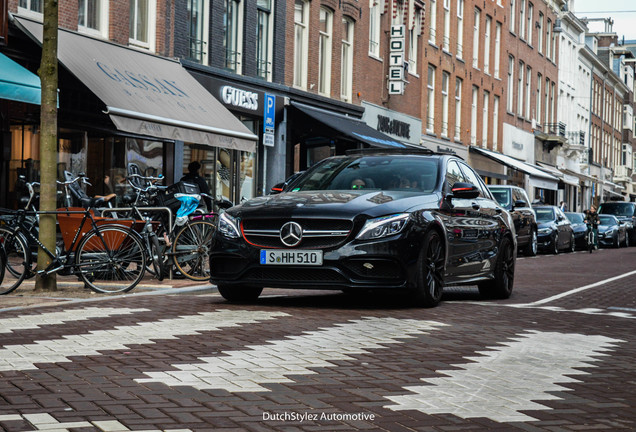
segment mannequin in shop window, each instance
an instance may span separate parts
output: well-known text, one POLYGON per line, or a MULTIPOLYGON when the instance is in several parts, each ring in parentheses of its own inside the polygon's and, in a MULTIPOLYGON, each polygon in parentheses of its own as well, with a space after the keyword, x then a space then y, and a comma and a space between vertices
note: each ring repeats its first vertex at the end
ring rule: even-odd
MULTIPOLYGON (((210 191, 209 186, 205 179, 199 175, 199 171, 202 165, 197 161, 192 161, 188 166, 188 173, 181 178, 181 181, 192 183, 198 185, 200 192, 210 195, 210 191)), ((209 211, 213 210, 211 198, 204 197, 203 199, 209 211)))

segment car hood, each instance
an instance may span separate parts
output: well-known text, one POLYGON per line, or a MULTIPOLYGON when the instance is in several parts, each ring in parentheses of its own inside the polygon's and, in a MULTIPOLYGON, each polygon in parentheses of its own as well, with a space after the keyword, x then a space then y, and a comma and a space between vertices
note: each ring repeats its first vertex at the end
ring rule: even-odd
POLYGON ((431 208, 439 208, 440 195, 436 193, 428 194, 407 191, 349 190, 333 191, 290 192, 254 198, 228 210, 229 215, 241 218, 298 217, 308 216, 315 217, 334 217, 352 219, 359 214, 365 214, 370 217, 382 216, 393 213, 408 212, 418 209, 431 208))
POLYGON ((598 225, 598 231, 601 232, 606 232, 611 230, 615 228, 617 229, 619 228, 615 225, 598 225))
POLYGON ((550 221, 548 222, 543 222, 537 223, 537 225, 538 229, 547 228, 556 229, 556 225, 554 221, 550 221))
POLYGON ((579 232, 587 231, 587 225, 583 223, 577 223, 571 225, 574 231, 578 233, 579 232))

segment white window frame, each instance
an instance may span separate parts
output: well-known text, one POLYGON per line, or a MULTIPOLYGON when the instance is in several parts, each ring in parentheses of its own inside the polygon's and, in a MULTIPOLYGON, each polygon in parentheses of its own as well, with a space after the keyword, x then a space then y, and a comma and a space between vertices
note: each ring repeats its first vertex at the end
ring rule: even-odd
POLYGON ((519 67, 517 93, 517 113, 520 117, 524 117, 524 110, 525 106, 524 101, 524 97, 525 93, 524 88, 524 83, 525 63, 521 61, 519 63, 519 67))
POLYGON ((544 50, 543 46, 543 42, 544 38, 543 34, 544 26, 544 14, 541 12, 539 12, 539 17, 538 24, 539 22, 538 33, 538 52, 542 55, 544 50))
POLYGON ((238 74, 242 74, 242 57, 244 14, 243 3, 239 0, 224 0, 224 6, 227 10, 227 5, 232 5, 231 10, 235 13, 233 23, 232 23, 236 30, 231 32, 228 32, 226 27, 225 42, 225 67, 233 71, 238 74), (228 59, 228 52, 233 51, 235 58, 232 65, 228 59), (233 50, 229 50, 228 44, 234 45, 233 50))
POLYGON ((531 96, 532 70, 530 66, 527 66, 525 79, 526 79, 525 87, 526 97, 526 104, 524 116, 525 118, 530 119, 531 115, 531 96))
POLYGON ((332 10, 325 7, 320 7, 319 47, 318 52, 318 93, 326 96, 330 96, 331 90, 331 72, 332 56, 333 34, 333 18, 334 14, 332 10), (322 27, 323 15, 325 19, 325 28, 323 29, 322 27))
POLYGON ((484 71, 486 74, 490 74, 490 54, 491 36, 492 18, 487 15, 486 17, 484 39, 484 71))
MULTIPOLYGON (((108 27, 109 21, 109 0, 94 0, 98 2, 97 10, 98 8, 98 28, 94 28, 79 24, 81 21, 80 13, 81 7, 81 3, 87 4, 90 0, 79 0, 78 11, 78 30, 79 32, 103 38, 108 39, 109 35, 109 31, 108 27)), ((86 23, 86 17, 84 19, 86 23)))
MULTIPOLYGON (((262 13, 267 15, 267 20, 266 39, 264 48, 266 49, 265 59, 258 57, 260 40, 257 43, 257 75, 269 82, 271 82, 273 78, 273 41, 274 37, 273 33, 274 27, 274 20, 275 0, 270 0, 269 8, 267 12, 259 7, 257 2, 257 27, 259 24, 259 15, 262 13), (259 70, 259 61, 265 63, 265 75, 262 74, 262 66, 259 70)), ((256 36, 260 38, 258 32, 256 36)))
POLYGON ((43 21, 44 0, 22 0, 18 2, 18 13, 22 16, 31 17, 39 21, 43 21), (37 4, 41 7, 41 11, 31 9, 37 4), (20 5, 21 1, 25 3, 25 5, 20 5))
POLYGON ((509 20, 510 26, 510 31, 514 33, 516 28, 516 21, 517 17, 515 13, 516 4, 516 0, 510 0, 510 13, 509 20))
MULTIPOLYGON (((157 15, 156 6, 156 0, 147 0, 148 9, 147 12, 147 37, 148 41, 144 41, 137 38, 137 35, 129 34, 129 45, 134 47, 141 48, 154 52, 156 48, 156 19, 157 15)), ((135 12, 135 14, 131 14, 130 18, 131 22, 136 22, 136 16, 137 8, 130 6, 135 12)), ((130 0, 131 5, 140 0, 130 0)))
POLYGON ((483 91, 483 104, 482 111, 483 109, 482 132, 482 147, 487 149, 488 135, 489 109, 490 97, 490 93, 487 91, 483 91))
POLYGON ((546 48, 545 53, 547 58, 550 59, 551 57, 551 44, 552 22, 548 17, 546 25, 546 48))
POLYGON ((419 38, 421 34, 421 23, 422 15, 421 10, 418 9, 415 13, 415 21, 413 27, 409 31, 408 61, 408 72, 413 75, 417 75, 417 69, 419 50, 419 38))
POLYGON ((498 142, 498 120, 499 112, 500 98, 498 95, 494 95, 493 106, 493 126, 492 137, 493 137, 492 141, 493 145, 492 149, 497 152, 498 142))
POLYGON ((542 118, 541 102, 542 96, 542 91, 543 77, 541 73, 537 73, 537 88, 536 95, 537 93, 536 104, 536 120, 540 125, 542 118))
MULTIPOLYGON (((202 64, 207 65, 209 60, 208 54, 209 28, 209 4, 208 0, 198 0, 198 2, 201 6, 197 13, 196 20, 197 24, 197 41, 200 41, 201 46, 198 50, 200 53, 200 58, 196 58, 192 54, 193 49, 190 45, 193 41, 189 40, 189 53, 188 58, 194 61, 198 61, 202 64)), ((193 20, 191 11, 188 13, 190 18, 188 22, 189 28, 187 37, 192 38, 190 22, 194 21, 193 20)), ((189 6, 193 1, 188 0, 186 5, 189 6)))
POLYGON ((380 58, 381 23, 381 4, 379 0, 370 0, 369 21, 369 55, 376 58, 380 58))
POLYGON ((514 113, 514 86, 515 82, 514 80, 515 60, 513 56, 509 56, 508 69, 508 73, 507 94, 508 98, 507 99, 507 112, 514 113))
POLYGON ((304 89, 307 89, 307 78, 308 38, 309 0, 295 0, 294 19, 294 65, 293 86, 304 89), (298 5, 302 5, 301 14, 301 21, 298 21, 296 15, 298 5))
POLYGON ((442 87, 441 91, 442 97, 442 118, 441 133, 442 137, 449 138, 448 128, 449 130, 449 95, 450 73, 443 71, 442 74, 442 87))
POLYGON ((479 90, 478 87, 473 85, 472 90, 471 114, 471 135, 470 139, 471 141, 471 145, 476 145, 477 141, 477 122, 478 94, 479 90))
POLYGON ((462 59, 463 57, 463 46, 464 40, 463 42, 464 24, 464 0, 457 0, 457 45, 456 54, 457 58, 462 59))
POLYGON ((343 33, 341 56, 341 98, 343 101, 350 102, 352 101, 353 68, 353 59, 355 28, 355 21, 349 17, 343 15, 342 22, 343 28, 342 35, 343 33), (345 26, 345 22, 350 25, 345 26), (346 27, 349 31, 344 31, 346 27))
POLYGON ((430 133, 434 133, 435 111, 435 80, 436 68, 431 65, 428 66, 427 85, 427 91, 428 95, 427 100, 427 105, 428 103, 426 130, 430 133))
POLYGON ((500 68, 501 46, 501 39, 502 25, 500 22, 496 22, 495 29, 495 40, 494 63, 494 78, 500 78, 500 68))
POLYGON ((480 24, 481 10, 478 8, 474 8, 474 21, 473 44, 473 64, 472 62, 473 68, 478 69, 479 55, 479 44, 480 36, 479 38, 480 24))
POLYGON ((519 9, 519 38, 523 40, 527 39, 526 38, 525 31, 526 22, 525 18, 526 10, 525 12, 526 4, 526 0, 520 0, 519 9))
POLYGON ((533 29, 532 22, 533 18, 534 8, 533 4, 530 2, 528 2, 527 23, 527 43, 532 46, 533 40, 533 29))
POLYGON ((444 22, 443 35, 442 48, 448 52, 450 52, 450 0, 444 0, 444 22))
POLYGON ((463 81, 460 77, 456 77, 455 96, 455 135, 454 137, 455 141, 461 141, 461 131, 462 133, 461 124, 462 97, 463 81))
POLYGON ((436 34, 437 8, 437 4, 436 0, 430 0, 429 5, 430 11, 429 16, 430 14, 429 29, 429 42, 436 45, 436 34))

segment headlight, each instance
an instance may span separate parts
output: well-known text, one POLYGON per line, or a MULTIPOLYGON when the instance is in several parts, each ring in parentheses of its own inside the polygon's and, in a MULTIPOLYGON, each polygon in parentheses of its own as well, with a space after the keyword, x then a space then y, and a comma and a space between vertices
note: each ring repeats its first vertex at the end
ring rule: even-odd
POLYGON ((219 233, 225 237, 235 239, 240 237, 240 233, 236 219, 226 213, 222 213, 219 219, 218 225, 218 229, 219 233))
POLYGON ((541 235, 550 234, 551 230, 550 228, 542 228, 538 230, 538 234, 541 235))
POLYGON ((393 215, 371 219, 367 221, 360 232, 355 239, 362 240, 370 240, 377 239, 400 233, 405 227, 410 216, 409 214, 397 214, 393 215))
POLYGON ((617 232, 617 228, 612 228, 608 229, 605 233, 608 235, 612 235, 616 233, 617 232))

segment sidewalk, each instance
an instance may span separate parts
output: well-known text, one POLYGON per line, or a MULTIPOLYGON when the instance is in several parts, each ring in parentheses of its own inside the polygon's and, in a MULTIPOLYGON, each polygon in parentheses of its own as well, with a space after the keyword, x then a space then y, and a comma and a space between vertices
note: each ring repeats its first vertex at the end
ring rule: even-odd
POLYGON ((27 279, 14 291, 9 294, 0 296, 0 312, 29 307, 37 307, 68 302, 103 300, 121 296, 144 295, 153 295, 157 294, 170 295, 192 293, 212 292, 216 291, 216 287, 208 282, 200 282, 187 279, 166 279, 159 281, 147 275, 137 286, 127 293, 107 294, 97 293, 85 287, 83 283, 73 276, 63 276, 57 275, 57 291, 47 292, 35 291, 35 278, 27 279))

